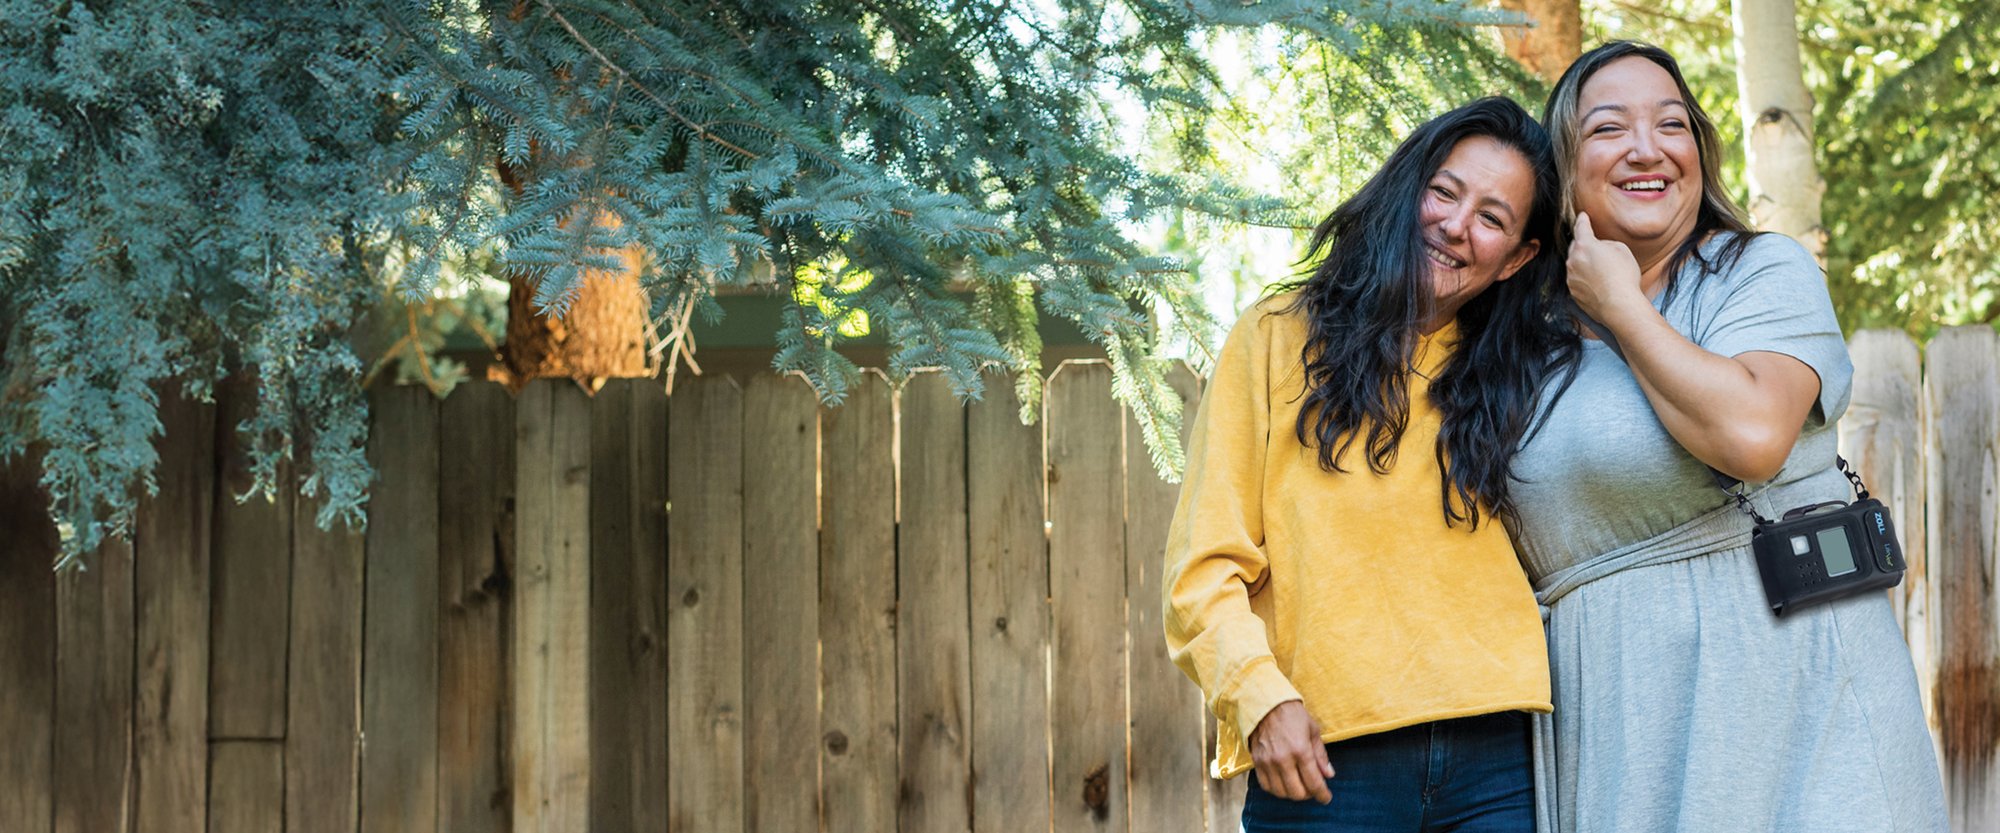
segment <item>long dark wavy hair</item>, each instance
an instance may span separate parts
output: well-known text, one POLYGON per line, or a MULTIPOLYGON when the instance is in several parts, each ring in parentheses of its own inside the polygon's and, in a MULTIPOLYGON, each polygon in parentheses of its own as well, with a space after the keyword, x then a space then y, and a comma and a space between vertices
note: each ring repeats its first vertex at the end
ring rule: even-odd
MULTIPOLYGON (((1634 55, 1658 65, 1671 77, 1690 116, 1690 130, 1697 146, 1702 180, 1702 197, 1692 232, 1671 254, 1664 270, 1668 281, 1660 303, 1670 302, 1676 290, 1676 276, 1691 259, 1698 267, 1696 278, 1731 267, 1758 234, 1745 220, 1741 208, 1736 205, 1722 179, 1720 169, 1722 154, 1717 128, 1692 93, 1674 57, 1660 47, 1636 41, 1618 40, 1607 42, 1583 54, 1564 71, 1544 104, 1543 122, 1549 132, 1561 181, 1566 185, 1574 181, 1579 147, 1582 141, 1581 90, 1590 77, 1614 61, 1634 55), (1704 255, 1700 247, 1714 233, 1726 237, 1722 246, 1712 257, 1704 255)), ((1558 237, 1561 249, 1566 252, 1576 211, 1572 189, 1563 188, 1558 237)))
POLYGON ((1483 507, 1506 520, 1515 514, 1509 491, 1511 458, 1530 434, 1540 388, 1566 367, 1571 377, 1581 348, 1570 314, 1573 305, 1561 281, 1563 254, 1555 235, 1561 192, 1548 135, 1522 107, 1504 97, 1479 99, 1425 122, 1398 146, 1379 172, 1317 226, 1302 262, 1309 267, 1302 277, 1275 290, 1299 292, 1284 314, 1303 313, 1309 325, 1304 349, 1305 400, 1295 427, 1300 443, 1315 447, 1322 469, 1342 472, 1346 452, 1361 439, 1369 469, 1385 474, 1394 463, 1410 413, 1408 375, 1432 304, 1419 210, 1429 183, 1459 141, 1487 136, 1520 153, 1532 169, 1536 186, 1521 241, 1539 241, 1539 252, 1516 273, 1464 303, 1457 312, 1458 345, 1427 391, 1442 420, 1434 452, 1444 474, 1441 497, 1447 525, 1463 520, 1477 529, 1483 507))

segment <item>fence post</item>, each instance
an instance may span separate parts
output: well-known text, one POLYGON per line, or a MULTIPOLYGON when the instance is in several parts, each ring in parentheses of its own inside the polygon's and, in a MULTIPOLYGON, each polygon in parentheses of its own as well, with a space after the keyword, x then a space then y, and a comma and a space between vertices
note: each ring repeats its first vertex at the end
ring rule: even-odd
POLYGON ((293 493, 291 522, 293 562, 287 658, 284 801, 287 833, 349 833, 357 828, 360 730, 365 552, 363 534, 337 519, 330 529, 320 530, 315 519, 319 501, 293 493))
POLYGON ((1053 740, 1053 829, 1059 833, 1121 833, 1129 829, 1126 757, 1124 506, 1122 412, 1111 394, 1111 370, 1102 363, 1065 362, 1049 380, 1046 407, 1047 463, 1052 656, 1051 733, 1053 740))
POLYGON ((0 549, 0 737, 6 738, 7 750, 0 758, 0 830, 43 833, 51 832, 54 788, 55 642, 56 576, 51 567, 59 553, 58 530, 49 519, 47 494, 39 487, 39 455, 24 454, 0 459, 0 539, 6 542, 0 549))
POLYGON ((743 830, 743 609, 744 593, 743 548, 742 392, 729 377, 719 377, 685 383, 671 398, 668 420, 668 535, 667 706, 670 830, 724 833, 743 830))
POLYGON ((900 395, 900 519, 898 541, 898 682, 900 762, 899 818, 901 831, 969 831, 971 821, 969 615, 966 514, 966 415, 942 372, 922 372, 908 379, 900 395))
POLYGON ((134 531, 137 686, 135 728, 137 788, 134 827, 141 830, 200 830, 207 827, 208 775, 208 716, 211 522, 216 468, 214 406, 188 398, 173 383, 160 388, 159 415, 165 431, 157 441, 159 493, 141 499, 134 531))
POLYGON ((481 381, 459 385, 440 407, 439 454, 440 479, 438 545, 439 572, 438 681, 438 830, 456 833, 500 833, 509 829, 511 805, 505 799, 511 761, 505 733, 509 704, 507 618, 514 572, 515 442, 514 401, 498 383, 481 381))
POLYGON ((516 404, 516 570, 512 617, 513 720, 511 724, 513 829, 519 833, 543 833, 589 829, 590 764, 588 740, 589 670, 589 547, 590 493, 589 401, 569 380, 536 380, 523 389, 516 404))
POLYGON ((1949 327, 1929 344, 1925 391, 1930 413, 1931 531, 1933 575, 1939 588, 1942 641, 1936 696, 1942 730, 1946 789, 1955 831, 1985 831, 2000 828, 2000 771, 1993 763, 2000 746, 2000 669, 1996 669, 1996 617, 2000 609, 1994 598, 1996 539, 1996 488, 2000 488, 1996 459, 2000 450, 2000 339, 1989 326, 1949 327))
POLYGON ((208 641, 207 711, 209 832, 214 833, 282 829, 284 816, 285 738, 287 718, 287 668, 290 627, 294 479, 289 465, 279 464, 275 494, 238 501, 251 487, 247 446, 238 428, 257 408, 257 381, 253 375, 239 374, 217 385, 213 448, 217 456, 212 510, 207 622, 203 634, 208 641))
MULTIPOLYGON (((1205 709, 1199 688, 1175 667, 1167 653, 1162 616, 1166 539, 1179 494, 1178 484, 1165 482, 1154 468, 1144 443, 1139 441, 1138 423, 1127 409, 1125 464, 1127 500, 1125 555, 1129 641, 1129 784, 1133 831, 1200 831, 1203 827, 1205 794, 1194 787, 1205 783, 1203 716, 1205 709)), ((1167 375, 1183 403, 1183 436, 1197 408, 1199 381, 1184 364, 1177 364, 1167 375)))
POLYGON ((973 728, 972 763, 978 780, 972 798, 975 833, 1050 829, 1047 670, 1046 648, 1049 630, 1047 539, 1044 526, 1042 424, 1024 424, 1019 418, 1022 402, 1013 376, 988 375, 986 397, 968 405, 968 482, 973 728))
POLYGON ((371 397, 372 425, 367 452, 378 476, 372 490, 366 544, 362 647, 362 732, 366 742, 360 762, 360 833, 415 833, 438 829, 438 767, 439 489, 439 466, 438 403, 428 389, 417 385, 378 388, 371 397))
POLYGON ((591 404, 590 627, 590 688, 591 828, 594 833, 635 833, 656 828, 667 817, 668 763, 667 556, 668 399, 657 379, 615 379, 599 389, 591 404))
POLYGON ((748 833, 777 833, 819 829, 819 609, 820 587, 818 539, 819 407, 815 392, 801 376, 760 374, 749 382, 744 397, 743 481, 745 485, 743 517, 744 586, 745 828, 748 833))
POLYGON ((1850 404, 1839 425, 1841 452, 1856 469, 1875 497, 1884 501, 1903 544, 1908 565, 1905 582, 1889 591, 1911 652, 1934 748, 1942 744, 1934 695, 1940 634, 1936 618, 1938 583, 1932 580, 1925 512, 1928 483, 1925 468, 1925 427, 1919 351, 1913 339, 1900 330, 1870 330, 1856 333, 1849 344, 1855 368, 1850 404))
POLYGON ((820 542, 820 626, 822 691, 821 786, 822 830, 893 830, 897 823, 897 687, 894 622, 895 528, 894 399, 887 380, 880 373, 867 372, 851 387, 845 404, 822 411, 822 522, 820 542))

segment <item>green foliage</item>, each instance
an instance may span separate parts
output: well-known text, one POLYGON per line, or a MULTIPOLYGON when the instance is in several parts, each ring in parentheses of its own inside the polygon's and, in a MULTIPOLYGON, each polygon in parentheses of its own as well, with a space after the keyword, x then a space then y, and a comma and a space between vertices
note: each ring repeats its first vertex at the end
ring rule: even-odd
POLYGON ((1989 1, 1861 3, 1848 0, 1816 7, 1806 31, 1817 48, 1808 51, 1812 85, 1821 104, 1816 115, 1826 191, 1829 283, 1844 323, 1851 327, 1896 326, 1923 338, 1944 325, 2000 321, 2000 185, 2000 24, 2000 11, 1989 1))
POLYGON ((0 15, 0 179, 0 315, 8 384, 0 403, 0 452, 14 454, 37 445, 67 559, 128 530, 136 487, 151 490, 158 386, 178 378, 198 397, 231 366, 254 366, 262 372, 258 409, 245 426, 259 487, 269 490, 278 463, 294 455, 294 428, 311 427, 311 466, 305 489, 327 496, 322 521, 358 516, 369 475, 363 452, 367 412, 356 383, 361 367, 342 337, 373 292, 358 243, 404 209, 370 172, 381 167, 379 79, 369 63, 385 34, 371 19, 322 4, 20 3, 0 15))
MULTIPOLYGON (((839 402, 857 371, 837 350, 855 310, 891 338, 893 375, 941 366, 961 397, 978 397, 985 364, 1037 375, 1036 321, 1049 314, 1074 322, 1110 355, 1119 397, 1132 408, 1161 470, 1179 469, 1178 400, 1164 381, 1163 319, 1199 337, 1208 325, 1187 267, 1135 240, 1131 230, 1166 215, 1285 224, 1286 205, 1226 184, 1229 167, 1192 145, 1180 165, 1146 166, 1122 133, 1121 101, 1199 134, 1230 97, 1204 47, 1214 31, 1277 32, 1291 53, 1355 57, 1342 80, 1422 79, 1482 55, 1470 26, 1504 18, 1459 0, 935 2, 931 0, 624 2, 617 0, 356 0, 326 4, 105 0, 11 4, 0 26, 0 270, 8 388, 0 406, 0 442, 12 453, 38 446, 69 557, 128 527, 135 488, 150 483, 157 385, 177 378, 199 396, 221 375, 247 368, 261 379, 257 414, 238 429, 252 441, 256 491, 269 492, 278 463, 299 454, 306 492, 325 494, 320 521, 359 520, 366 493, 364 369, 352 343, 375 343, 396 316, 472 315, 430 301, 485 259, 533 281, 539 305, 565 310, 585 269, 609 266, 614 248, 641 245, 655 316, 719 315, 718 289, 766 280, 794 300, 800 276, 835 268, 866 280, 819 280, 809 303, 790 304, 777 367, 804 371, 828 402, 839 402)), ((411 328, 412 356, 434 348, 411 328)))

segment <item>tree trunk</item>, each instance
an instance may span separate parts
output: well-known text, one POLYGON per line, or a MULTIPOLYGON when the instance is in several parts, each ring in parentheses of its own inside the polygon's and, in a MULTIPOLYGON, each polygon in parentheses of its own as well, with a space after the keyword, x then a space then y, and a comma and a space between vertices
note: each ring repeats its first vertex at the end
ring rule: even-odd
POLYGON ((1527 69, 1550 83, 1555 81, 1581 53, 1581 21, 1579 0, 1501 0, 1500 5, 1507 10, 1523 13, 1533 20, 1533 26, 1501 29, 1503 44, 1510 57, 1527 69))
POLYGON ((516 275, 510 278, 509 311, 501 363, 488 374, 516 391, 533 378, 572 378, 594 391, 608 378, 652 376, 646 360, 645 337, 649 321, 647 299, 638 279, 643 257, 634 247, 617 253, 626 266, 616 271, 588 270, 566 314, 560 318, 537 310, 533 303, 535 284, 516 275))
MULTIPOLYGON (((617 252, 622 267, 616 270, 586 270, 565 315, 559 318, 535 309, 535 282, 520 274, 509 275, 510 291, 505 342, 501 345, 502 363, 488 368, 488 378, 503 383, 516 394, 534 378, 572 378, 593 393, 609 378, 652 376, 646 360, 646 337, 650 323, 648 301, 638 279, 644 264, 644 251, 635 245, 617 252)), ((518 198, 528 185, 519 171, 502 162, 496 164, 501 180, 518 198)), ((506 16, 517 24, 528 15, 528 0, 516 0, 506 16)), ((597 222, 616 228, 618 218, 600 214, 597 222)), ((559 70, 556 77, 568 81, 567 71, 559 70)))
POLYGON ((1757 229, 1784 233, 1803 244, 1824 268, 1826 231, 1821 223, 1821 200, 1826 185, 1818 172, 1814 155, 1812 96, 1803 82, 1794 0, 1735 0, 1733 11, 1739 86, 1739 112, 1746 139, 1746 171, 1750 189, 1749 207, 1757 229))
MULTIPOLYGON (((571 378, 594 392, 609 378, 646 377, 653 375, 647 362, 646 339, 650 321, 648 300, 639 280, 644 264, 644 252, 635 245, 616 252, 622 266, 615 270, 586 270, 565 315, 559 317, 539 311, 534 305, 535 283, 521 274, 511 275, 506 337, 501 347, 502 363, 488 368, 488 377, 517 392, 534 378, 571 378)), ((518 195, 525 186, 507 166, 501 165, 502 180, 518 195)), ((607 215, 599 215, 597 222, 615 228, 619 220, 607 215)))

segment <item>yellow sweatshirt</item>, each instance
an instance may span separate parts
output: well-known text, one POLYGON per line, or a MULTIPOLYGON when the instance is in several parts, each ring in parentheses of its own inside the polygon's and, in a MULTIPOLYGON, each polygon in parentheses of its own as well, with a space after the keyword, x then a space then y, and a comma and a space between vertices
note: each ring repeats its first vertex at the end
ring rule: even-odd
POLYGON ((1444 523, 1435 442, 1440 420, 1426 388, 1452 348, 1457 329, 1451 324, 1422 341, 1409 387, 1411 413, 1392 469, 1383 476, 1369 470, 1359 441, 1342 462, 1344 474, 1322 471, 1313 448, 1299 443, 1294 427, 1305 394, 1301 350, 1308 332, 1302 314, 1280 314, 1293 295, 1260 301, 1233 327, 1219 356, 1192 430, 1187 468, 1167 543, 1164 622, 1170 655, 1200 687, 1220 726, 1214 777, 1231 777, 1251 767, 1246 740, 1268 711, 1284 701, 1301 699, 1330 742, 1430 721, 1514 710, 1551 711, 1546 645, 1534 597, 1501 523, 1485 514, 1477 530, 1444 523))

